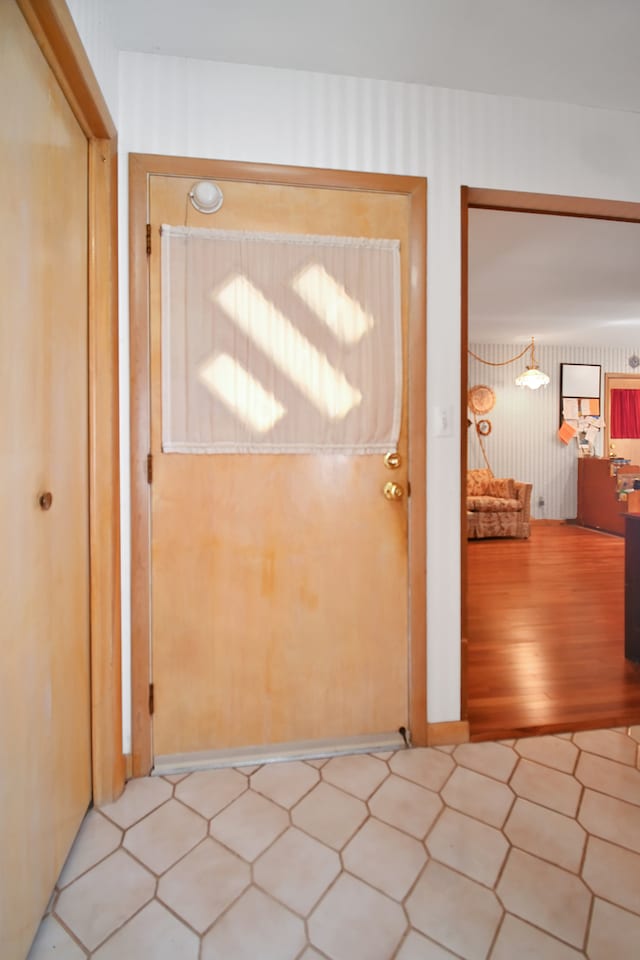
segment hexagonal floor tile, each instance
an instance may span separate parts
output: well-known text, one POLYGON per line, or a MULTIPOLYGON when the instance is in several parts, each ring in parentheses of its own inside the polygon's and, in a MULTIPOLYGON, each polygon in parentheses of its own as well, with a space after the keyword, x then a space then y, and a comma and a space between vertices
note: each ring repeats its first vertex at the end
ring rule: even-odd
POLYGON ((576 770, 576 778, 584 785, 607 795, 640 805, 640 769, 587 753, 581 753, 576 770))
POLYGON ((412 748, 414 749, 397 751, 390 762, 390 766, 393 772, 422 786, 438 792, 444 785, 454 769, 455 764, 451 756, 433 748, 412 748))
POLYGON ((640 855, 595 837, 589 837, 582 874, 585 881, 595 894, 635 913, 640 915, 640 855))
POLYGON ((220 919, 203 938, 201 960, 274 960, 295 960, 305 945, 306 939, 303 921, 288 910, 252 886, 220 919))
POLYGON ((406 929, 406 919, 401 906, 348 874, 343 873, 309 918, 308 924, 311 943, 333 960, 390 960, 406 929))
POLYGON ((521 851, 512 848, 496 890, 506 909, 523 919, 574 946, 581 947, 586 930, 591 902, 589 891, 577 876, 521 851))
POLYGON ((457 811, 446 808, 427 837, 427 849, 432 857, 463 874, 488 886, 492 886, 496 880, 508 851, 508 844, 501 832, 494 828, 457 811))
POLYGON ((485 887, 434 861, 430 861, 418 881, 406 904, 408 915, 413 926, 457 954, 469 960, 485 960, 502 915, 502 909, 493 892, 485 887))
POLYGON ((129 780, 126 784, 124 791, 120 797, 114 803, 106 804, 99 808, 102 813, 122 828, 128 828, 165 802, 169 800, 173 792, 173 786, 163 778, 159 777, 146 777, 129 780))
POLYGON ((254 880, 259 886, 289 907, 302 915, 306 915, 325 892, 340 872, 341 866, 339 856, 323 844, 294 828, 290 828, 254 863, 254 880))
POLYGON ((76 943, 54 917, 47 915, 41 923, 26 960, 49 960, 53 957, 63 960, 85 960, 86 954, 76 943))
POLYGON ((289 825, 289 816, 283 808, 250 789, 244 793, 210 822, 210 833, 245 859, 251 862, 271 844, 289 825))
POLYGON ((570 740, 563 737, 550 735, 537 737, 523 738, 516 741, 514 749, 520 756, 566 773, 573 773, 578 757, 578 749, 570 740))
POLYGON ((235 769, 215 769, 211 770, 194 772, 176 786, 175 791, 176 798, 209 820, 226 807, 241 794, 248 789, 248 779, 235 769))
POLYGON ((212 839, 205 839, 165 874, 159 881, 158 898, 184 919, 201 934, 205 931, 251 882, 250 868, 246 863, 212 839))
POLYGON ((483 821, 492 826, 501 827, 506 819, 515 798, 513 793, 508 786, 484 775, 458 766, 442 791, 442 797, 448 805, 460 811, 483 821))
POLYGON ((123 831, 112 823, 96 810, 89 810, 83 822, 66 861, 58 882, 58 887, 63 888, 87 870, 95 865, 119 847, 123 836, 123 831))
POLYGON ((358 755, 333 757, 322 769, 322 779, 331 784, 363 800, 368 799, 381 783, 389 774, 389 768, 384 762, 371 756, 362 754, 358 755))
POLYGON ((312 766, 302 761, 290 761, 288 762, 266 764, 250 777, 250 784, 253 789, 286 808, 290 808, 296 803, 317 784, 320 778, 319 772, 312 766))
POLYGON ((575 960, 585 956, 581 951, 577 951, 542 931, 507 913, 501 927, 491 955, 491 960, 522 960, 526 958, 530 960, 575 960))
POLYGON ((92 869, 73 882, 62 891, 55 905, 55 913, 90 951, 95 948, 153 897, 155 889, 155 878, 123 850, 119 849, 92 869))
POLYGON ((422 844, 391 826, 374 818, 369 818, 345 848, 342 855, 345 869, 395 899, 402 900, 409 890, 426 861, 426 854, 422 844))
POLYGON ((637 745, 633 739, 624 733, 611 730, 595 730, 576 733, 573 738, 574 743, 582 750, 591 753, 613 760, 630 765, 635 767, 637 754, 637 745))
POLYGON ((176 800, 171 800, 127 831, 122 845, 158 875, 162 873, 203 839, 207 832, 207 823, 202 817, 176 800))
POLYGON ((504 782, 508 780, 518 760, 518 756, 512 748, 500 743, 487 741, 475 743, 467 743, 457 746, 453 755, 456 762, 460 765, 474 771, 504 782))
POLYGON ((130 957, 139 960, 174 960, 178 957, 182 960, 198 960, 199 938, 167 910, 154 900, 119 930, 99 949, 92 956, 97 960, 125 960, 130 957))
POLYGON ((640 941, 640 917, 596 898, 594 904, 587 947, 588 957, 593 960, 637 960, 640 941))
POLYGON ((573 776, 529 760, 521 759, 518 764, 510 782, 511 788, 517 795, 571 817, 575 816, 579 803, 581 790, 580 785, 573 776))
POLYGON ((513 807, 504 828, 504 832, 513 845, 571 871, 579 871, 586 839, 585 832, 576 821, 554 811, 518 797, 513 807))
POLYGON ((396 956, 396 960, 457 960, 455 955, 422 935, 411 929, 396 956))
POLYGON ((585 829, 594 835, 640 853, 640 807, 585 788, 578 815, 578 819, 585 829))
POLYGON ((326 783, 320 783, 294 808, 291 815, 294 825, 337 850, 341 849, 368 815, 365 803, 326 783))
POLYGON ((421 840, 423 839, 442 808, 443 804, 437 794, 394 774, 387 779, 369 801, 370 812, 378 818, 421 840))

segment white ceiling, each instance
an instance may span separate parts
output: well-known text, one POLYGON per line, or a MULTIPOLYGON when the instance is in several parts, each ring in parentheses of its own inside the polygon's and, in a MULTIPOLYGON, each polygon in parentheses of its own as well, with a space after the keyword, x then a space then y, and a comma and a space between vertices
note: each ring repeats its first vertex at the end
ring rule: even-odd
POLYGON ((533 335, 540 344, 626 346, 640 345, 640 224, 476 209, 469 211, 469 341, 487 343, 524 342, 533 335))
MULTIPOLYGON (((395 80, 640 112, 640 0, 321 0, 108 0, 115 13, 116 44, 120 49, 395 80)), ((533 334, 543 343, 584 343, 640 345, 640 225, 478 210, 470 212, 470 337, 476 342, 525 342, 533 334)))
POLYGON ((638 66, 638 41, 640 37, 640 0, 321 0, 108 0, 114 12, 116 44, 120 49, 420 83, 462 89, 634 111, 640 111, 640 70, 638 66))

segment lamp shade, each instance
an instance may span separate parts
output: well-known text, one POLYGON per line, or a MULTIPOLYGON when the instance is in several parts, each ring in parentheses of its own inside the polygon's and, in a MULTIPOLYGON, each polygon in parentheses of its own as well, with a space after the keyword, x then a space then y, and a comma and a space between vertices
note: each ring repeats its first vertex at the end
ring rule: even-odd
POLYGON ((539 389, 540 387, 548 385, 550 379, 548 375, 538 369, 537 365, 527 366, 526 370, 515 379, 515 384, 520 387, 527 387, 533 390, 539 389))

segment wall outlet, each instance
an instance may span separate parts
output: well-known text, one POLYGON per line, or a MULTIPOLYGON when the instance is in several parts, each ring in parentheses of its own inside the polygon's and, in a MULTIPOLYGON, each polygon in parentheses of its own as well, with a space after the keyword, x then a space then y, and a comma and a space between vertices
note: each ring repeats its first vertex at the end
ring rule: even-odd
POLYGON ((545 504, 545 500, 543 496, 539 496, 537 502, 538 507, 543 507, 545 504))

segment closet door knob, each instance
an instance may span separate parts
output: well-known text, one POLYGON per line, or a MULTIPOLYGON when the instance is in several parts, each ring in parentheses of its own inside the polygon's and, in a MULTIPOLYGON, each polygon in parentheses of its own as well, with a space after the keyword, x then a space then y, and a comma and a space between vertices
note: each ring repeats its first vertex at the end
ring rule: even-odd
POLYGON ((53 499, 52 493, 47 491, 41 494, 38 501, 41 509, 45 511, 49 510, 51 507, 53 499))

